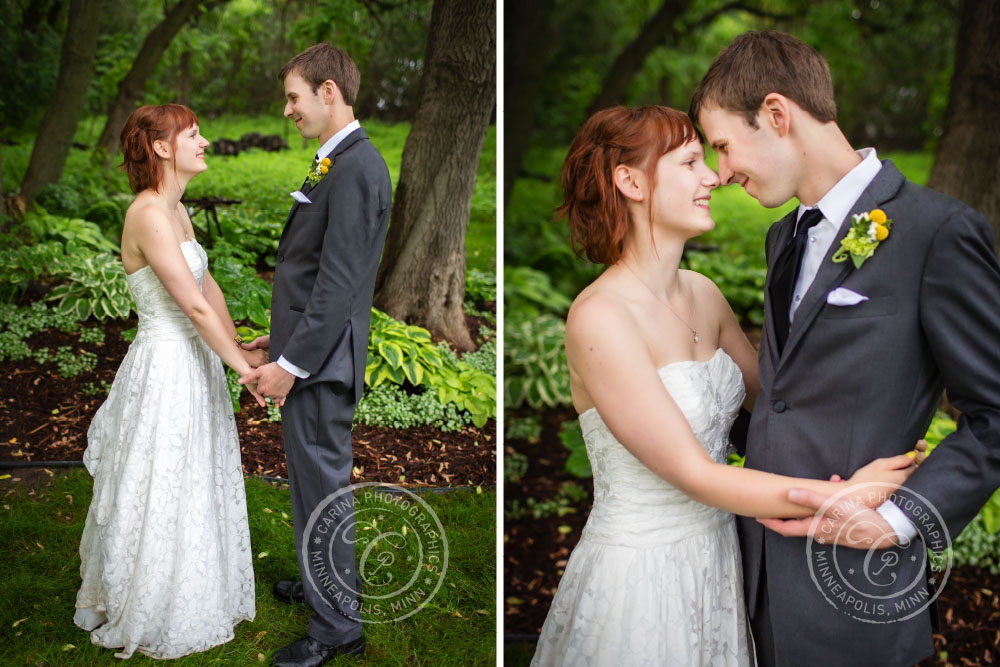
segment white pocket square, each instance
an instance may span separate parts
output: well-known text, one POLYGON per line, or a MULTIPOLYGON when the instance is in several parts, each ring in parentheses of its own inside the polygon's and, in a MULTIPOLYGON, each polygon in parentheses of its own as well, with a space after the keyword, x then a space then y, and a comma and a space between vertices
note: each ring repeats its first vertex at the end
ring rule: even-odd
POLYGON ((839 287, 828 293, 826 301, 829 304, 835 306, 853 306, 869 299, 868 297, 855 292, 847 288, 839 287))
POLYGON ((312 203, 310 199, 300 191, 296 191, 289 194, 298 202, 307 204, 312 203))

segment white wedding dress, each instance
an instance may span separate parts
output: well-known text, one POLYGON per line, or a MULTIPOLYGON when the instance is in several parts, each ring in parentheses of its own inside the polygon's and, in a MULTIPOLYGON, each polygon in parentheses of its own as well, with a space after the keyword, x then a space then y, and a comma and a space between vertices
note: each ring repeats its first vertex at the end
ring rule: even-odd
MULTIPOLYGON (((641 665, 730 666, 751 664, 743 596, 739 548, 733 515, 694 501, 641 464, 611 433, 595 408, 580 414, 580 422, 593 470, 594 504, 578 545, 573 550, 542 629, 532 666, 581 665, 628 667, 641 665)), ((689 422, 697 438, 716 462, 725 462, 730 427, 745 394, 741 371, 721 348, 709 361, 681 361, 659 368, 659 376, 689 422)), ((669 434, 664 434, 663 447, 670 448, 669 434)))
MULTIPOLYGON (((138 332, 117 373, 108 397, 91 422, 84 462, 94 479, 94 490, 80 546, 82 584, 77 596, 74 623, 91 633, 92 643, 120 650, 116 657, 129 658, 134 651, 165 660, 204 650, 233 639, 233 625, 255 617, 255 591, 244 482, 232 405, 221 361, 198 334, 149 266, 126 276, 139 316, 138 332)), ((207 256, 199 244, 189 240, 180 247, 200 287, 207 268, 207 256)))

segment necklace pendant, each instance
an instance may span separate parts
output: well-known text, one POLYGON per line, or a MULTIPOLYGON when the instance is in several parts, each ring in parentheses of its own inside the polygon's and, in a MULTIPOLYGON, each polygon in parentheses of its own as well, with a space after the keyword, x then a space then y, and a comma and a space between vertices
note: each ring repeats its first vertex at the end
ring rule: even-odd
POLYGON ((700 342, 700 338, 698 333, 696 332, 698 331, 694 331, 694 342, 696 343, 700 342))

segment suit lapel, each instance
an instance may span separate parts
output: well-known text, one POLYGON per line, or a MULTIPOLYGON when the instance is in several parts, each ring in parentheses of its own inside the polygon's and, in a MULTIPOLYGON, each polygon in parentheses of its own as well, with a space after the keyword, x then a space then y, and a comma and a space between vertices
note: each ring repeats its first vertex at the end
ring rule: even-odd
POLYGON ((840 247, 840 243, 849 231, 853 215, 879 208, 885 202, 893 197, 906 180, 890 160, 885 160, 882 168, 852 207, 849 213, 841 223, 839 229, 824 258, 816 277, 804 296, 802 302, 796 311, 789 333, 782 359, 789 358, 791 350, 798 344, 820 311, 829 292, 842 284, 854 269, 854 263, 849 259, 842 263, 834 263, 831 259, 840 247))
MULTIPOLYGON (((329 167, 331 172, 334 168, 338 157, 351 146, 363 139, 367 139, 366 131, 361 127, 352 132, 346 137, 340 141, 329 156, 331 163, 329 167)), ((295 214, 302 204, 296 200, 286 219, 278 245, 283 241, 295 214)), ((318 190, 324 186, 326 179, 325 177, 315 185, 312 185, 307 182, 301 190, 307 197, 310 192, 318 190)))
POLYGON ((770 250, 771 254, 767 259, 769 269, 766 274, 764 290, 765 296, 765 321, 767 325, 767 335, 764 337, 769 347, 772 359, 779 359, 777 340, 774 334, 775 326, 773 303, 770 297, 774 271, 770 270, 781 251, 789 241, 794 231, 798 207, 795 207, 792 211, 774 225, 780 226, 770 250))

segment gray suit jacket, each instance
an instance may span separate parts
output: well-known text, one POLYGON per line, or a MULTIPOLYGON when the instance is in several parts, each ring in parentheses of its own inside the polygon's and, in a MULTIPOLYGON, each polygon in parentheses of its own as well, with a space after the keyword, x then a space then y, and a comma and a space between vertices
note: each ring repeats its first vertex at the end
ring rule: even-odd
MULTIPOLYGON (((849 228, 850 214, 845 220, 812 285, 797 310, 783 354, 778 356, 769 301, 759 356, 761 390, 752 415, 747 445, 746 467, 787 475, 826 480, 835 472, 846 478, 873 459, 905 453, 924 435, 944 387, 953 405, 963 412, 958 430, 944 441, 910 479, 897 504, 904 506, 919 495, 921 509, 936 508, 953 540, 1000 485, 1000 272, 994 252, 992 228, 984 217, 962 203, 909 182, 889 160, 850 211, 851 215, 881 207, 894 222, 890 235, 859 270, 849 261, 835 264, 830 260, 849 228), (826 294, 841 285, 870 298, 852 308, 827 305, 826 294)), ((878 608, 844 610, 851 600, 839 597, 809 563, 804 538, 784 538, 748 518, 740 518, 740 529, 748 610, 756 609, 764 567, 779 665, 911 665, 932 653, 931 608, 894 623, 862 622, 850 616, 879 618, 878 608)), ((905 587, 916 582, 907 595, 927 596, 923 549, 944 547, 940 522, 909 513, 922 536, 906 548, 890 549, 899 559, 896 582, 881 591, 897 594, 884 602, 892 606, 905 587)), ((794 230, 795 211, 770 228, 765 251, 770 266, 794 230)), ((862 551, 840 548, 835 555, 840 568, 860 573, 876 569, 862 551)), ((857 595, 863 603, 880 604, 879 600, 857 595)), ((876 563, 887 552, 876 552, 876 563)))
POLYGON ((296 381, 292 391, 317 382, 335 382, 354 390, 356 402, 363 391, 374 284, 390 213, 391 183, 385 162, 368 138, 364 128, 359 128, 341 141, 330 156, 331 162, 329 173, 307 193, 310 204, 295 203, 289 214, 279 243, 272 298, 270 357, 275 362, 282 354, 289 362, 311 373, 307 379, 296 381))

